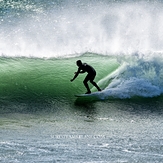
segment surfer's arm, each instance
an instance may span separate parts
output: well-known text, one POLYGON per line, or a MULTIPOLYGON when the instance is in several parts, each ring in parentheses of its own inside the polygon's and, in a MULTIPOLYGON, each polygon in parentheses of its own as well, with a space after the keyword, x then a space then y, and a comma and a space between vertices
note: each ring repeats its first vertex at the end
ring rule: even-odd
POLYGON ((86 71, 81 69, 80 67, 77 72, 75 72, 74 78, 70 80, 72 83, 73 79, 74 81, 75 79, 79 74, 80 73, 85 73, 86 71))
POLYGON ((79 75, 80 71, 80 69, 78 69, 77 73, 76 71, 74 76, 73 79, 69 80, 72 82, 74 79, 75 81, 75 78, 79 75))
POLYGON ((87 72, 83 70, 78 73, 83 73, 87 72))

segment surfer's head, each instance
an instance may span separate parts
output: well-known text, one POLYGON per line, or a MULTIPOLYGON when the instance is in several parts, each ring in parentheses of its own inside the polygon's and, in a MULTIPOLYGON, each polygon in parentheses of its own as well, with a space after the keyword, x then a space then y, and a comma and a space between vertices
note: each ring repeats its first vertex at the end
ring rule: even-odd
POLYGON ((82 65, 82 61, 81 60, 77 60, 79 61, 76 61, 76 63, 78 67, 82 65))

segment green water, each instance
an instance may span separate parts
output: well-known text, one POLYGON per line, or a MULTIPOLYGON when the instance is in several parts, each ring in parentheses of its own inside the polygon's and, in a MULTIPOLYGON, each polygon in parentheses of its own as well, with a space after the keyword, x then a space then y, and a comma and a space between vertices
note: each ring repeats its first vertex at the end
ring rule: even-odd
MULTIPOLYGON (((75 58, 59 59, 49 59, 27 58, 1 58, 0 82, 0 95, 1 99, 12 100, 32 100, 36 101, 40 99, 44 100, 45 99, 63 99, 61 98, 72 99, 75 94, 82 93, 86 92, 82 82, 84 79, 85 75, 81 75, 71 84, 70 79, 74 76, 74 72, 77 71, 76 60, 80 59, 76 56, 75 58)), ((102 56, 98 56, 93 58, 89 56, 84 56, 80 58, 85 62, 88 62, 94 66, 98 73, 97 72, 96 82, 103 78, 117 69, 119 65, 116 59, 102 56)), ((109 80, 108 83, 109 85, 109 80)))

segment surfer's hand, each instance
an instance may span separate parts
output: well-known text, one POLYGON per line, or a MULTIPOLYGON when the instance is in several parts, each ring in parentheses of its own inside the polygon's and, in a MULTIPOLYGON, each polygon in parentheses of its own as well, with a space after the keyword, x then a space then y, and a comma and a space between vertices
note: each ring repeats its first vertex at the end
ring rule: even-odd
POLYGON ((74 79, 69 80, 72 82, 73 80, 74 79))

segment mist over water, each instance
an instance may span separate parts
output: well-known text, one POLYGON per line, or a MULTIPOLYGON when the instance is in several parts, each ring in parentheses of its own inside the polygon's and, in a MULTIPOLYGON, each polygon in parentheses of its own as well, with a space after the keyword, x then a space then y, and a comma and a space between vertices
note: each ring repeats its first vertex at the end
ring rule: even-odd
POLYGON ((1 5, 0 24, 0 55, 11 56, 57 57, 71 56, 78 53, 78 54, 83 53, 88 51, 107 55, 114 54, 131 54, 138 52, 147 55, 148 52, 154 53, 155 52, 162 52, 163 48, 163 17, 162 2, 156 1, 87 1, 46 1, 46 3, 43 1, 0 1, 1 5))

